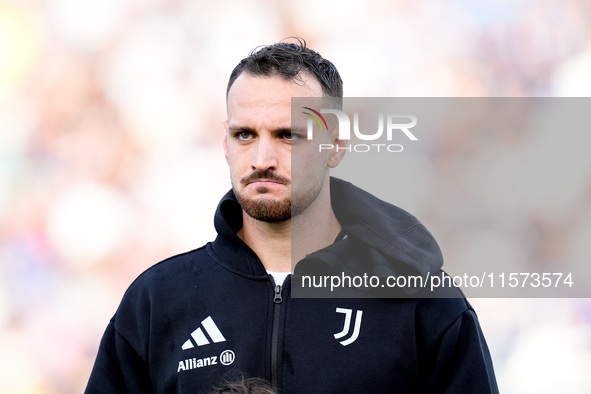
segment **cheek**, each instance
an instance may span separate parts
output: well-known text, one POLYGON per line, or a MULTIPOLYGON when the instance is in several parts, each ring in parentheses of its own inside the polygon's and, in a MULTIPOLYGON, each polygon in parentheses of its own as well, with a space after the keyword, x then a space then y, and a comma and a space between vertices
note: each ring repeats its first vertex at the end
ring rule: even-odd
POLYGON ((322 164, 326 165, 329 155, 330 151, 326 149, 319 150, 321 145, 317 144, 306 151, 301 152, 301 160, 309 164, 310 166, 313 165, 317 166, 322 164))
POLYGON ((229 154, 226 158, 229 168, 231 176, 234 176, 234 174, 238 174, 240 171, 240 163, 233 154, 229 154))
POLYGON ((328 158, 328 153, 311 150, 296 153, 292 156, 291 165, 291 169, 292 179, 296 181, 296 182, 301 181, 301 182, 314 181, 323 176, 327 168, 328 158))

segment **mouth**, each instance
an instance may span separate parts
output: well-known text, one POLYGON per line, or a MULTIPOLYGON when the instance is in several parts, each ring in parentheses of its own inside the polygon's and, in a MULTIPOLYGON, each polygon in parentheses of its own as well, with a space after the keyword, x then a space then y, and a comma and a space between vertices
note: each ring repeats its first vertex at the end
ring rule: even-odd
POLYGON ((263 179, 259 179, 248 183, 248 185, 252 185, 256 187, 268 187, 278 185, 282 185, 283 183, 276 181, 263 179))
POLYGON ((288 187, 290 184, 290 180, 287 178, 279 175, 269 170, 264 171, 257 171, 246 176, 241 179, 240 182, 244 187, 254 186, 256 188, 276 188, 282 186, 288 187))

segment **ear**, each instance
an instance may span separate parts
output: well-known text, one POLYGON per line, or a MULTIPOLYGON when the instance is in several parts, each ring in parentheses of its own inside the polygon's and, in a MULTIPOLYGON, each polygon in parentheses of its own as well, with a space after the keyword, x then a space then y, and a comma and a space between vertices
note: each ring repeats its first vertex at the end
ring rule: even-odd
POLYGON ((344 157, 347 147, 349 140, 339 139, 339 127, 337 126, 329 133, 330 143, 335 147, 330 151, 327 164, 331 168, 336 167, 344 157))
POLYGON ((223 122, 225 130, 225 132, 223 140, 223 144, 224 154, 226 158, 226 161, 228 161, 228 151, 227 147, 228 131, 228 122, 227 120, 223 122))

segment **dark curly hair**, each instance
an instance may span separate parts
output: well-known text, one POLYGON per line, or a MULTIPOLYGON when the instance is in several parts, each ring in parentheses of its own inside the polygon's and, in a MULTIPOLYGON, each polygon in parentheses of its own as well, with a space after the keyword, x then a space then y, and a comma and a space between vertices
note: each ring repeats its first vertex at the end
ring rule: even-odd
POLYGON ((276 394, 274 390, 269 386, 265 380, 258 378, 247 378, 243 376, 241 379, 231 382, 227 382, 220 386, 215 388, 207 394, 276 394))
POLYGON ((271 45, 256 48, 234 68, 229 79, 226 92, 226 97, 235 80, 244 72, 256 76, 279 76, 288 81, 299 83, 304 83, 300 72, 307 72, 316 78, 321 85, 324 96, 340 99, 343 97, 343 82, 335 66, 317 52, 307 47, 305 41, 301 38, 293 37, 298 43, 282 41, 271 45))

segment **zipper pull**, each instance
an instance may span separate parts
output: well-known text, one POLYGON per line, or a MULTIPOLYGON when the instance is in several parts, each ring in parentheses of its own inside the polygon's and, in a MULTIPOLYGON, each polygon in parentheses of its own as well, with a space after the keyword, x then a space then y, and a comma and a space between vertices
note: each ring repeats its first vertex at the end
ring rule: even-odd
POLYGON ((276 304, 282 303, 281 288, 281 286, 276 284, 275 291, 273 302, 276 304))

